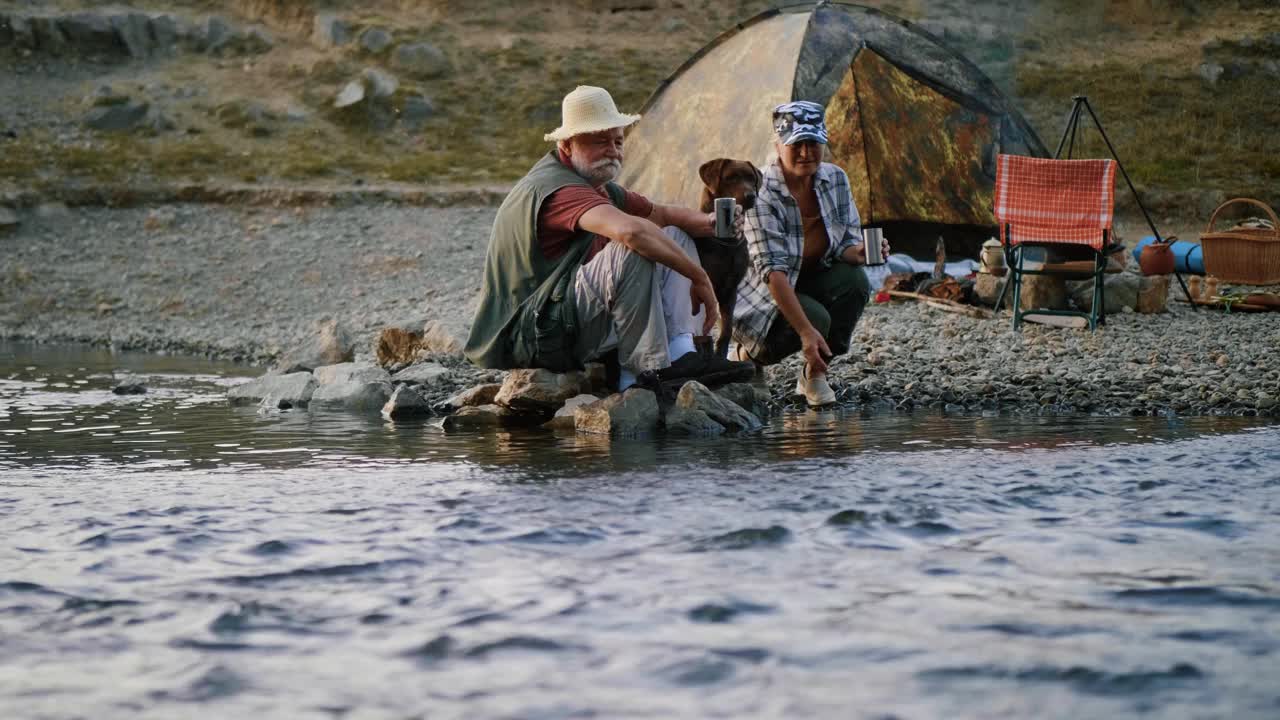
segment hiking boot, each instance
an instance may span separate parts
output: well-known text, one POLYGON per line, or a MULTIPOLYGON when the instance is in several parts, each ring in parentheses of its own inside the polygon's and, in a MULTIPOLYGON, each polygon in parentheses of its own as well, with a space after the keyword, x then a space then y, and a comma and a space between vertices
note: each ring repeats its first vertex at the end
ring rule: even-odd
POLYGON ((807 362, 801 369, 797 377, 795 394, 804 396, 807 404, 811 407, 819 407, 836 403, 837 397, 828 382, 825 374, 819 375, 809 375, 807 362))
POLYGON ((639 375, 636 382, 637 386, 653 388, 661 384, 676 381, 696 380, 709 386, 748 381, 755 375, 754 363, 735 362, 719 358, 712 353, 694 351, 687 353, 674 361, 667 368, 647 371, 639 375))

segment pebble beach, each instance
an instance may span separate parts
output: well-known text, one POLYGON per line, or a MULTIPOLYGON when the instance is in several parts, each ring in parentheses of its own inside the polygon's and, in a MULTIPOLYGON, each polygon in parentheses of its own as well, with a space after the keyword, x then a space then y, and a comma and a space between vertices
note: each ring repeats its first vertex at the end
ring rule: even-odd
MULTIPOLYGON (((195 354, 232 359, 266 370, 276 357, 314 336, 318 322, 334 319, 357 339, 356 360, 373 360, 374 341, 382 328, 435 322, 457 337, 464 337, 473 308, 494 207, 421 208, 394 204, 357 204, 344 207, 268 207, 192 204, 120 209, 47 206, 22 211, 18 230, 0 239, 0 336, 42 342, 79 342, 158 352, 195 354)), ((870 305, 855 333, 852 353, 832 364, 832 384, 843 404, 881 410, 935 409, 950 412, 1134 415, 1280 415, 1280 324, 1274 315, 1195 311, 1180 301, 1173 282, 1166 314, 1115 313, 1096 332, 1029 325, 1015 333, 1006 312, 985 321, 906 302, 870 305)), ((767 369, 766 380, 777 403, 790 404, 798 358, 767 369)), ((474 369, 454 359, 446 392, 497 379, 502 374, 474 369)))

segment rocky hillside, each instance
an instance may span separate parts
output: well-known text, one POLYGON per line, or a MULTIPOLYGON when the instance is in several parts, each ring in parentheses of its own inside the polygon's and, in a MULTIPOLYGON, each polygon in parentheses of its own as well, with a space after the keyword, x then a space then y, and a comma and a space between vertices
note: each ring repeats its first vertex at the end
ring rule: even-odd
MULTIPOLYGON (((73 184, 128 186, 191 181, 267 185, 412 183, 433 186, 502 184, 518 176, 545 146, 540 135, 559 123, 559 97, 579 83, 610 87, 623 110, 636 110, 663 78, 717 33, 769 6, 760 0, 531 0, 520 4, 495 0, 375 0, 359 4, 302 0, 192 0, 119 3, 108 9, 90 0, 0 0, 0 96, 19 99, 0 108, 0 189, 54 192, 73 184)), ((1210 3, 1171 0, 1004 1, 902 0, 867 3, 916 21, 973 59, 1018 100, 1049 145, 1054 145, 1073 93, 1088 92, 1132 173, 1162 208, 1203 214, 1225 195, 1254 195, 1280 205, 1280 10, 1262 0, 1210 3)), ((1085 138, 1086 152, 1099 149, 1095 138, 1085 138)))

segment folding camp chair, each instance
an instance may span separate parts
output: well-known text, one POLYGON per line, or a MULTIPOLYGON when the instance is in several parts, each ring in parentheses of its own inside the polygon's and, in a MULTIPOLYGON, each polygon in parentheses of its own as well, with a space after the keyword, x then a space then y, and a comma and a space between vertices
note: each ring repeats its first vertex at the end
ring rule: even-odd
POLYGON ((1118 248, 1112 244, 1115 160, 1057 160, 999 154, 998 158, 994 207, 1013 292, 1013 328, 1017 330, 1026 314, 1084 317, 1091 331, 1105 321, 1103 274, 1107 266, 1107 257, 1118 248), (1054 275, 1077 279, 1093 279, 1093 300, 1089 312, 1045 308, 1023 311, 1020 305, 1023 275, 1054 275), (1092 270, 1068 263, 1052 264, 1046 262, 1035 268, 1027 267, 1026 248, 1051 246, 1085 248, 1092 252, 1093 262, 1092 270))

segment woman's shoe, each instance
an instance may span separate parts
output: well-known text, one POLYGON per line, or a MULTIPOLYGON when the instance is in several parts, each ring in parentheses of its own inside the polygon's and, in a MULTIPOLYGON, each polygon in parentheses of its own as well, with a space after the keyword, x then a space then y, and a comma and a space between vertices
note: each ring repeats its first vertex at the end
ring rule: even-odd
POLYGON ((825 374, 813 376, 808 373, 808 367, 806 362, 802 367, 798 375, 795 393, 804 396, 807 403, 810 407, 819 407, 836 403, 837 397, 828 382, 825 374))

